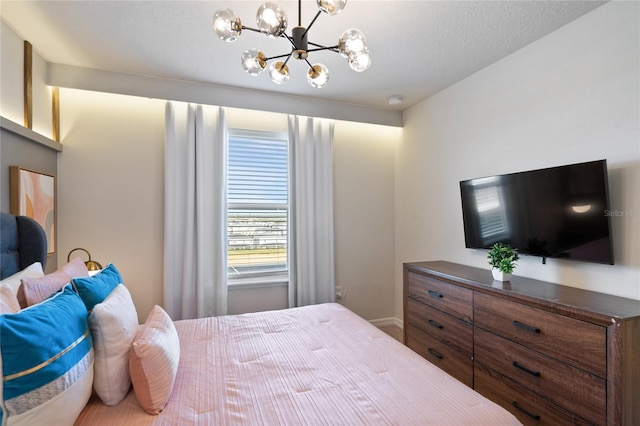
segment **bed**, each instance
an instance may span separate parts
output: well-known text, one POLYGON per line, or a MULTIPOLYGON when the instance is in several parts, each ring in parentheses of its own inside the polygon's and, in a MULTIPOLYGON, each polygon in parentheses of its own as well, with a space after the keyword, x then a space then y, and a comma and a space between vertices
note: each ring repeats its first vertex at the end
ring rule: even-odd
MULTIPOLYGON (((513 415, 439 369, 394 339, 341 305, 330 303, 283 310, 170 322, 179 342, 179 356, 169 393, 157 415, 150 415, 142 408, 137 387, 127 390, 123 400, 112 406, 105 405, 95 391, 81 406, 75 425, 270 425, 275 424, 388 425, 520 425, 513 415)), ((73 296, 68 284, 57 294, 66 292, 73 296)), ((3 420, 11 426, 11 416, 3 420)), ((116 294, 114 289, 104 302, 116 294)), ((93 306, 93 312, 98 311, 99 303, 93 306)), ((89 278, 72 279, 81 282, 89 278)), ((96 348, 100 342, 94 337, 96 348)), ((115 288, 120 291, 124 283, 115 288)))

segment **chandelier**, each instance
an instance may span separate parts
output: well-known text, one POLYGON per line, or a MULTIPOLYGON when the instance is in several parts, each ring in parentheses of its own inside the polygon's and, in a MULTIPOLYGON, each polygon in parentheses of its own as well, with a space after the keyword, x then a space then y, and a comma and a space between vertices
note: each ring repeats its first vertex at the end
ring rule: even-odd
POLYGON ((262 72, 270 61, 269 74, 272 81, 277 84, 285 84, 290 78, 288 63, 291 58, 304 61, 308 64, 307 81, 312 87, 321 88, 329 81, 329 71, 326 66, 320 63, 313 64, 308 60, 309 53, 319 51, 329 51, 337 53, 346 58, 351 69, 357 72, 362 72, 368 69, 371 64, 371 57, 365 42, 365 35, 357 29, 349 29, 343 32, 336 45, 328 46, 319 45, 308 40, 308 32, 321 13, 335 15, 341 12, 346 5, 347 0, 316 0, 319 10, 306 28, 301 25, 301 0, 298 0, 298 26, 292 28, 291 35, 286 34, 288 20, 285 12, 277 5, 271 2, 266 2, 259 7, 256 16, 257 29, 242 25, 239 17, 231 9, 219 9, 213 17, 213 23, 214 29, 219 38, 227 42, 232 42, 238 39, 243 29, 261 33, 270 38, 286 38, 292 46, 291 52, 275 56, 268 57, 262 52, 255 48, 247 50, 241 55, 241 64, 245 71, 251 75, 256 76, 262 72))

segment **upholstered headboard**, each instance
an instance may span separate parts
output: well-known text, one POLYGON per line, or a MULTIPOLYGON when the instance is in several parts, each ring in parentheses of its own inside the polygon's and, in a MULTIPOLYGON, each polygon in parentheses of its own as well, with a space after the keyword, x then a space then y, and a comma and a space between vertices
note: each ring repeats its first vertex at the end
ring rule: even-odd
POLYGON ((0 213, 0 279, 3 279, 27 267, 35 262, 41 262, 44 269, 47 256, 47 247, 46 234, 40 225, 34 220, 26 216, 17 216, 6 213, 0 213))

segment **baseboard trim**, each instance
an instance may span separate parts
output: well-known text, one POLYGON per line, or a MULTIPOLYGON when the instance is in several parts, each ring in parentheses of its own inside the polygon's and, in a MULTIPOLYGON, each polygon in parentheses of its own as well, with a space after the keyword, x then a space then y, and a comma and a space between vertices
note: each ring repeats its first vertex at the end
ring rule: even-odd
POLYGON ((398 328, 403 329, 403 322, 401 319, 394 317, 387 317, 389 318, 385 318, 370 320, 369 322, 376 327, 393 326, 400 327, 398 328))

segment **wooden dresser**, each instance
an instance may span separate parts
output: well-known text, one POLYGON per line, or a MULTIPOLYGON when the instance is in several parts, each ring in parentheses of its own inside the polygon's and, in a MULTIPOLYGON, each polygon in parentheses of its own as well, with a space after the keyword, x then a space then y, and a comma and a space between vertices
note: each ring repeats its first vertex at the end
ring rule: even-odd
POLYGON ((490 271, 443 261, 404 263, 404 341, 406 345, 459 380, 511 411, 523 424, 540 425, 640 425, 640 301, 632 300, 526 278, 514 277, 508 282, 493 281, 490 271))

